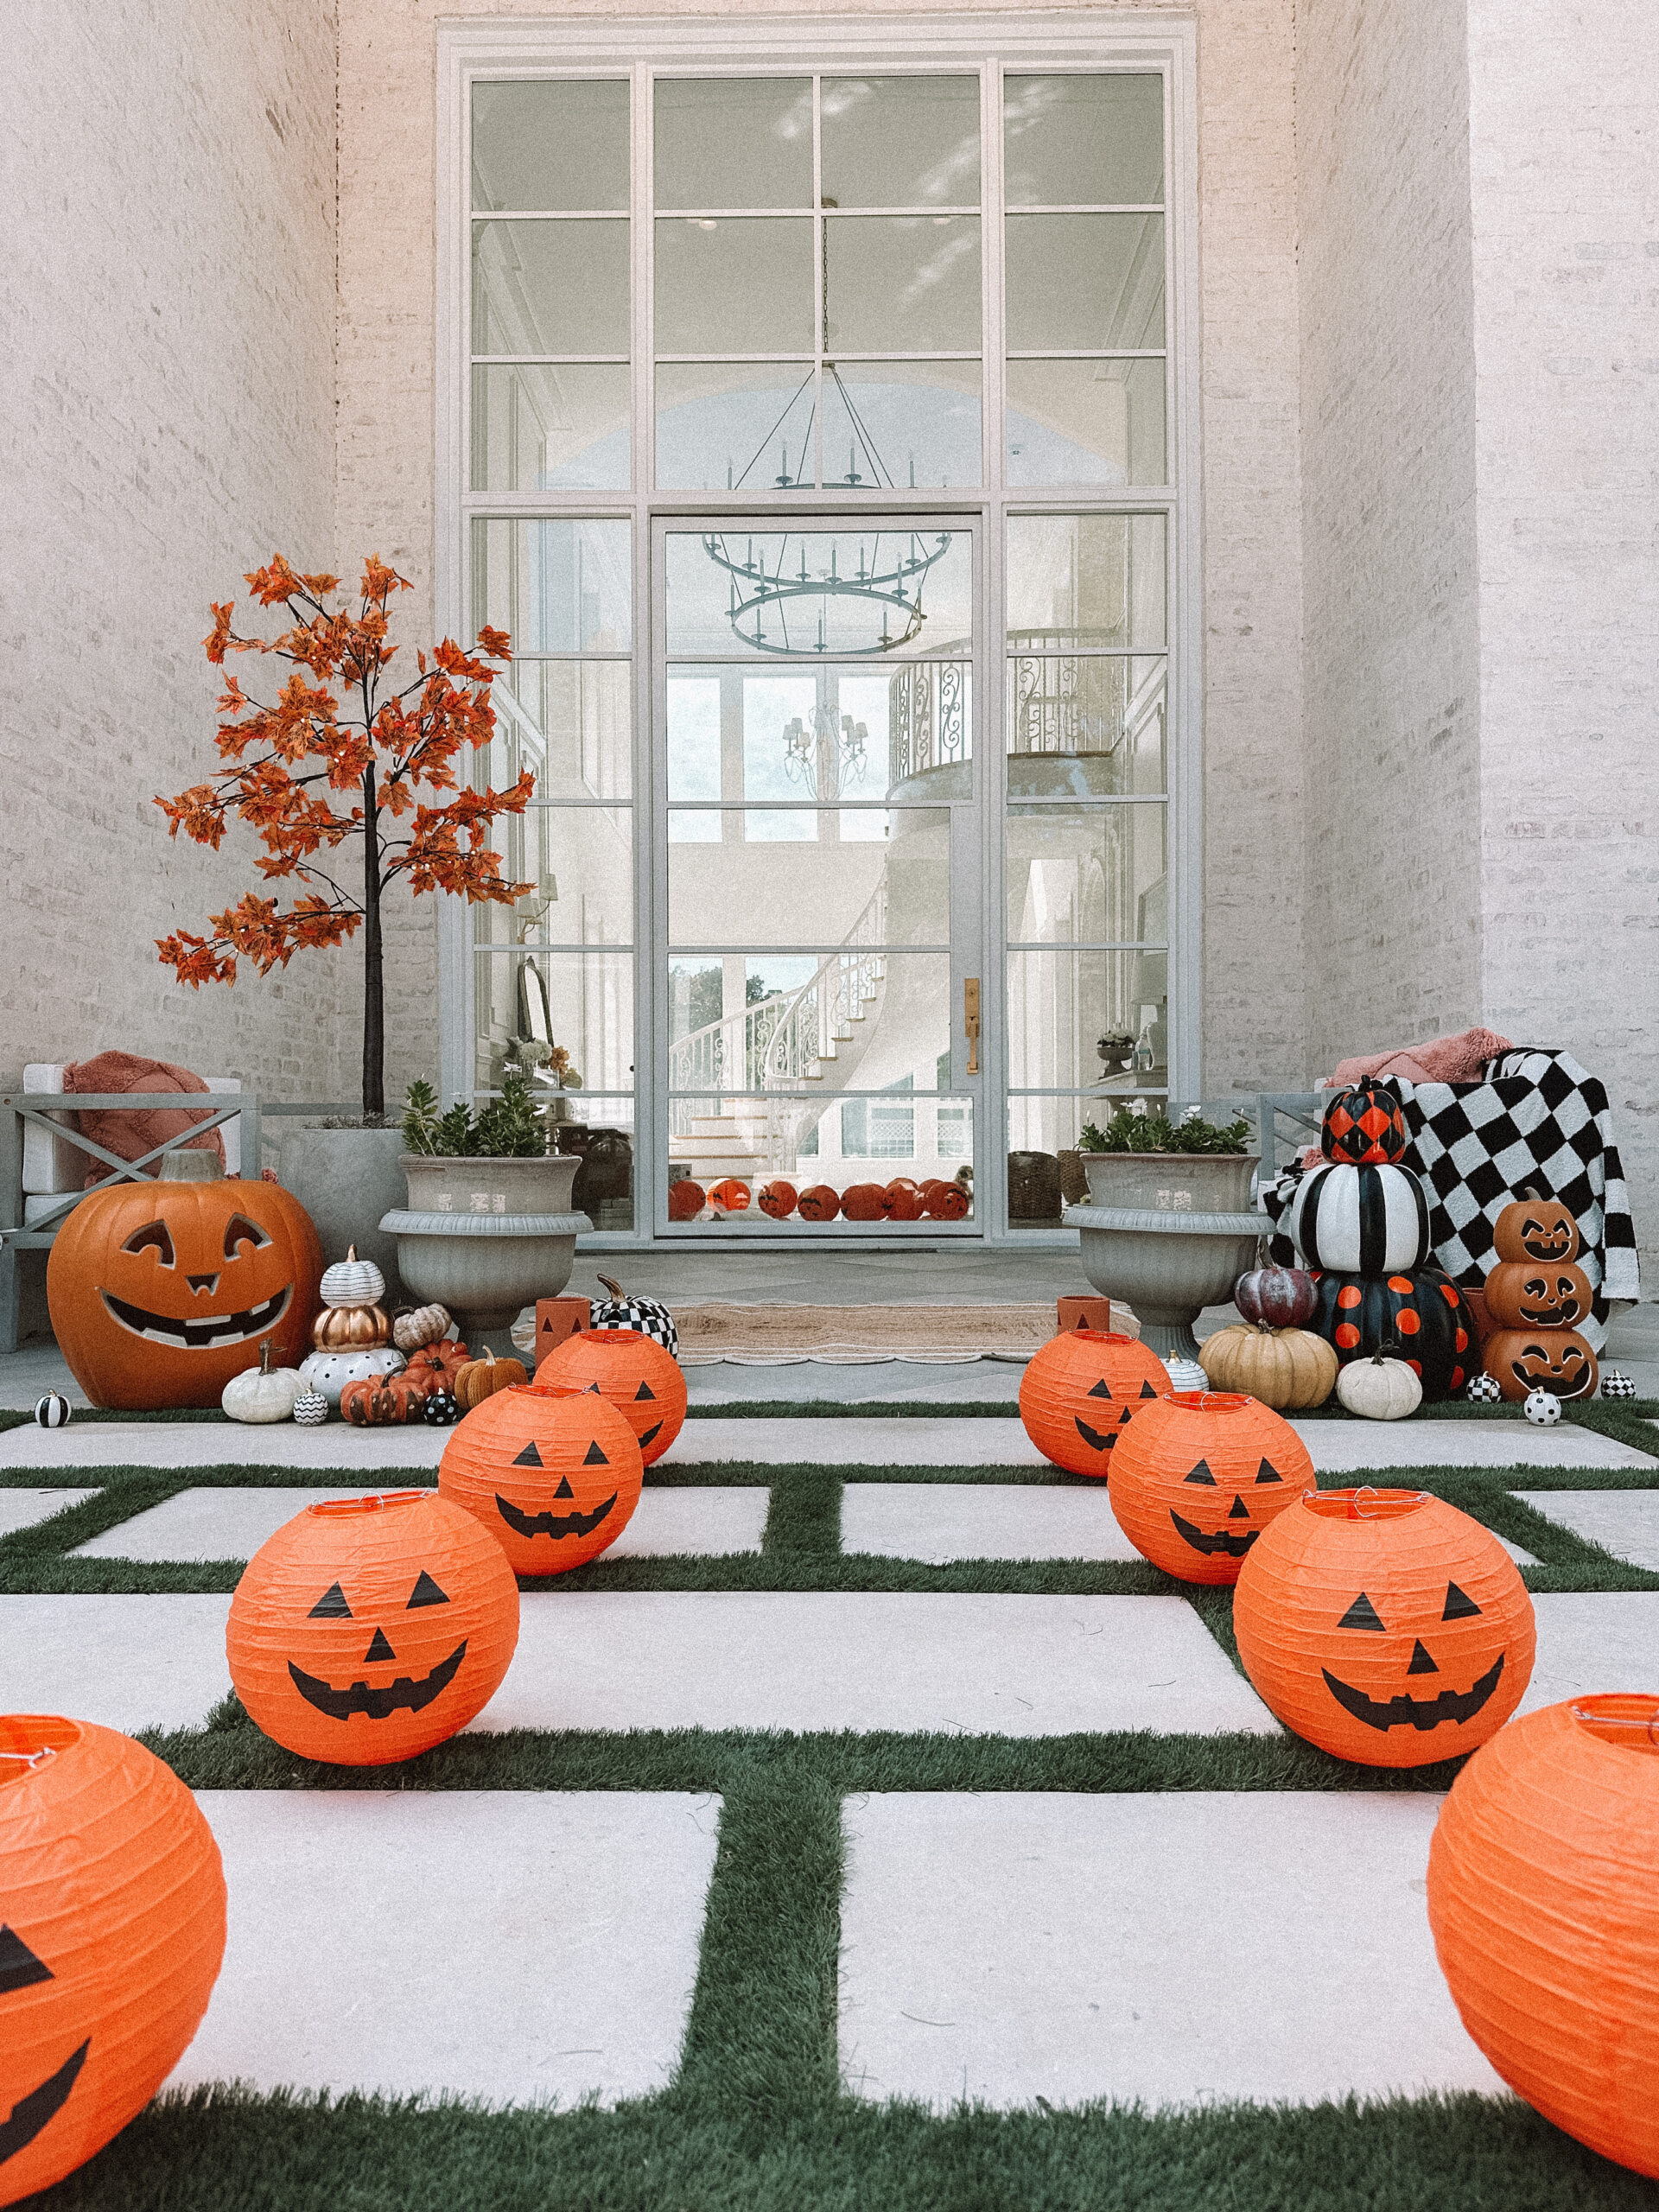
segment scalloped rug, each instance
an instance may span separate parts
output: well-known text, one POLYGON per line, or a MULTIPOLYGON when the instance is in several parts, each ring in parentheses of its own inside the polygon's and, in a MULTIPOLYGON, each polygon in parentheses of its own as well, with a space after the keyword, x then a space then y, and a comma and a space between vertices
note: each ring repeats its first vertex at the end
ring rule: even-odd
MULTIPOLYGON (((1054 1303, 1009 1305, 909 1304, 848 1306, 752 1304, 710 1301, 674 1308, 681 1363, 687 1366, 724 1362, 762 1365, 818 1362, 852 1364, 897 1361, 957 1364, 988 1357, 1023 1363, 1056 1334, 1054 1303)), ((1138 1336, 1140 1324, 1127 1306, 1112 1307, 1113 1325, 1122 1332, 1138 1336)))

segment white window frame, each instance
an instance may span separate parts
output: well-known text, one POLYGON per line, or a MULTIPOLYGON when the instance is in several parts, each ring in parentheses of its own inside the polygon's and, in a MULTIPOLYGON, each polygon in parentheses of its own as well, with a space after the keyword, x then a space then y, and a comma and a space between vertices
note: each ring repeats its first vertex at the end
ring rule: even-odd
MULTIPOLYGON (((462 633, 470 530, 474 514, 629 518, 632 524, 636 994, 635 1219, 632 1233, 583 1240, 596 1246, 650 1244, 658 1161, 647 1071, 658 1025, 644 950, 653 942, 650 866, 652 518, 722 508, 800 516, 907 510, 973 517, 982 541, 980 604, 1001 623, 1005 518, 1011 512, 1164 512, 1167 526, 1168 848, 1175 876, 1169 921, 1168 1089, 1175 1099, 1202 1097, 1203 728, 1197 149, 1196 26, 1192 16, 995 14, 921 17, 594 21, 456 20, 439 23, 436 43, 435 618, 441 633, 462 633), (651 221, 639 214, 648 181, 652 82, 656 74, 978 73, 982 79, 982 157, 990 206, 1001 207, 1000 105, 983 96, 993 75, 1107 68, 1160 72, 1164 76, 1166 160, 1166 486, 1008 492, 1003 472, 1003 236, 1000 220, 982 227, 982 484, 972 492, 661 493, 654 491, 651 221), (468 460, 469 108, 473 79, 548 76, 627 77, 632 80, 632 492, 473 493, 468 460)), ((1075 1241, 1074 1233, 1006 1230, 1006 964, 995 956, 1004 932, 1001 823, 1005 800, 981 780, 982 803, 998 824, 982 888, 988 954, 982 982, 985 1072, 978 1098, 983 1239, 1021 1250, 1075 1241)), ((448 897, 441 900, 439 962, 441 1083, 445 1103, 474 1092, 475 963, 470 908, 448 897)), ((976 752, 998 763, 1004 745, 1001 675, 976 703, 976 752)), ((1001 632, 976 642, 1000 663, 1001 632)))

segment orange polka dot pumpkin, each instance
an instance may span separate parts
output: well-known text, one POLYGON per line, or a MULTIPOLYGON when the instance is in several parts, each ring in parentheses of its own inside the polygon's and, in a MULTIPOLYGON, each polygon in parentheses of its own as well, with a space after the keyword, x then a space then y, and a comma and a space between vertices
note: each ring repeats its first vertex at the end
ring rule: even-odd
POLYGON ((688 1395, 683 1374, 674 1357, 653 1340, 634 1331, 586 1331, 568 1338, 540 1363, 531 1389, 572 1388, 599 1392, 622 1415, 638 1440, 645 1465, 650 1465, 670 1447, 684 1421, 688 1395))
POLYGON ((1136 1412, 1112 1457, 1109 1485, 1114 1514, 1124 1535, 1153 1563, 1181 1580, 1216 1586, 1236 1582, 1246 1557, 1275 1518, 1316 1484, 1311 1457, 1295 1430, 1277 1413, 1242 1393, 1176 1393, 1136 1412))
POLYGON ((1033 1445, 1054 1464, 1072 1473, 1103 1478, 1122 1427, 1137 1408, 1169 1390, 1169 1375, 1162 1362, 1136 1338, 1116 1333, 1081 1329, 1056 1334, 1027 1362, 1019 1392, 1020 1418, 1033 1445))
POLYGON ((1459 1288, 1438 1270, 1370 1277, 1325 1273, 1315 1274, 1316 1304, 1306 1326, 1334 1346, 1339 1367, 1389 1347, 1419 1376, 1425 1402, 1445 1400, 1459 1389, 1480 1364, 1474 1318, 1459 1288))
POLYGON ((221 1962, 226 1937, 226 1891, 217 1841, 189 1789, 149 1751, 115 1731, 54 1716, 0 1716, 0 2205, 48 2188, 90 2159, 143 2108, 178 2063, 203 2018, 221 1962))
POLYGON ((470 1514, 434 1491, 409 1491, 311 1504, 278 1530, 250 1560, 232 1600, 226 1641, 232 1683, 251 1716, 269 1737, 298 1756, 340 1765, 378 1765, 411 1758, 446 1739, 481 1712, 506 1673, 518 1636, 518 1588, 503 1548, 470 1514))
POLYGON ((1233 1626, 1241 1659, 1257 1693, 1287 1728, 1334 1755, 1366 1765, 1410 1768, 1461 1755, 1490 1738, 1517 1707, 1531 1675, 1535 1647, 1534 1607, 1516 1567, 1496 1537, 1475 1520, 1424 1492, 1361 1489, 1307 1495, 1265 1532, 1245 1561, 1234 1597, 1233 1626))
POLYGON ((501 1545, 515 1573, 527 1576, 555 1575, 583 1564, 604 1552, 626 1527, 640 1497, 644 1460, 631 1426, 607 1399, 588 1389, 538 1385, 497 1392, 467 1414, 446 1442, 439 1472, 439 1492, 474 1516, 501 1545))

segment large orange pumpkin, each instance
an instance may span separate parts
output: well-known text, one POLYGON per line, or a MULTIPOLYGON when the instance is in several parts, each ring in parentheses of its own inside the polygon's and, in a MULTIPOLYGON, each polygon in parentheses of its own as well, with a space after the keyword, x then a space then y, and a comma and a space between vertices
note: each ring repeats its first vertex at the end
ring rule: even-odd
POLYGON ((1501 1210, 1494 1224, 1494 1245, 1500 1262, 1570 1262, 1577 1257, 1581 1243, 1576 1220, 1568 1208, 1554 1198, 1527 1198, 1517 1200, 1501 1210))
POLYGON ((323 1260, 316 1232, 304 1207, 279 1185, 260 1181, 144 1181, 105 1185, 84 1197, 57 1233, 47 1264, 48 1307, 58 1344, 77 1382, 96 1406, 135 1410, 219 1406, 225 1386, 235 1375, 259 1364, 262 1343, 270 1341, 274 1364, 296 1366, 307 1356, 323 1260))
POLYGON ((588 1389, 539 1382, 535 1388, 514 1387, 493 1395, 467 1414, 447 1442, 440 1466, 439 1492, 474 1515, 500 1544, 515 1572, 530 1577, 556 1574, 584 1564, 607 1549, 626 1527, 639 1500, 643 1473, 642 1454, 631 1427, 607 1399, 588 1389))
POLYGON ((1575 1330, 1556 1327, 1529 1330, 1497 1330, 1490 1336, 1483 1351, 1486 1370, 1497 1381, 1505 1400, 1520 1403, 1535 1389, 1541 1389, 1563 1400, 1588 1399, 1594 1395, 1599 1381, 1599 1363, 1586 1339, 1575 1330))
POLYGON ((1306 1495, 1262 1535, 1243 1565, 1234 1599, 1233 1626, 1241 1658, 1255 1690, 1285 1726, 1326 1751, 1364 1765, 1408 1768, 1461 1755, 1490 1738, 1516 1708, 1531 1675, 1535 1638, 1533 1604, 1515 1564, 1490 1530, 1450 1505, 1421 1491, 1360 1489, 1306 1495))
POLYGON ((1217 1586, 1236 1582, 1247 1556, 1275 1518, 1316 1484, 1311 1457, 1294 1429, 1280 1414, 1249 1396, 1234 1393, 1198 1392, 1171 1395, 1136 1412, 1111 1459, 1109 1486, 1113 1511, 1125 1535, 1153 1563, 1179 1580, 1217 1586))
POLYGON ((1586 1274, 1571 1262, 1551 1264, 1501 1262, 1488 1275, 1483 1294, 1486 1311, 1497 1328, 1523 1331, 1547 1328, 1575 1328, 1592 1313, 1592 1291, 1586 1274))
POLYGON ((189 1790, 147 1749, 115 1731, 54 1716, 0 1716, 0 2204, 8 2205, 56 2183, 95 2154, 148 2102, 184 2053, 203 2016, 224 1956, 227 1894, 217 1842, 189 1790))
POLYGON ((1643 1695, 1592 1695, 1534 1712, 1499 1732, 1463 1769, 1443 1805, 1432 1840, 1427 1869, 1427 1912, 1441 1967, 1466 2030, 1507 2083, 1549 2120, 1609 2159, 1659 2178, 1659 1697, 1643 1695))
POLYGON ((468 1512, 432 1491, 409 1491, 311 1504, 279 1529, 250 1560, 232 1599, 226 1634, 232 1681, 254 1721, 285 1750, 331 1764, 377 1765, 409 1758, 448 1738, 482 1710, 507 1672, 518 1633, 518 1592, 503 1549, 468 1512))
POLYGON ((1020 1415, 1032 1441, 1052 1463, 1074 1473, 1103 1478, 1122 1427, 1141 1404, 1166 1394, 1170 1389, 1169 1376, 1161 1361, 1137 1339, 1116 1333, 1082 1329, 1057 1334, 1027 1361, 1019 1392, 1020 1415))
POLYGON ((594 1389, 623 1415, 638 1440, 645 1465, 650 1465, 670 1447, 683 1423, 688 1402, 685 1378, 676 1359, 659 1344, 636 1331, 588 1331, 569 1338, 540 1363, 532 1388, 594 1389))

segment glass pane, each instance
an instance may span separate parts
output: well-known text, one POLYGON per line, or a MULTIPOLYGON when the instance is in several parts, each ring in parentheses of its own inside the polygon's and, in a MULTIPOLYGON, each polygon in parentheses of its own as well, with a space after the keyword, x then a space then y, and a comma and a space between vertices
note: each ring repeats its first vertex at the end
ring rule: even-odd
POLYGON ((474 209, 626 210, 629 201, 629 86, 625 79, 474 83, 472 91, 472 206, 474 209))
POLYGON ((627 358, 630 350, 629 228, 627 221, 521 221, 476 223, 473 228, 473 353, 480 355, 609 354, 627 358))
POLYGON ((1009 1089, 1084 1088, 1126 1091, 1138 1085, 1163 1088, 1166 1082, 1167 955, 1161 950, 1134 953, 1019 952, 1007 954, 1009 1089))
POLYGON ((810 348, 814 342, 812 304, 812 226, 807 219, 755 218, 661 219, 656 226, 655 343, 658 354, 785 353, 810 348))
MULTIPOLYGON (((880 842, 886 834, 885 814, 867 806, 900 790, 907 801, 971 798, 970 668, 962 663, 906 663, 890 674, 865 676, 835 668, 753 676, 741 667, 670 671, 667 682, 668 778, 670 802, 747 803, 817 798, 861 802, 840 809, 840 838, 843 842, 880 842)), ((736 817, 677 810, 671 816, 671 838, 680 842, 742 842, 736 817)), ((798 834, 805 841, 818 836, 808 815, 798 834)))
POLYGON ((889 794, 907 799, 967 800, 972 798, 971 668, 963 662, 914 662, 887 680, 887 773, 889 794))
POLYGON ((508 879, 533 885, 512 909, 495 905, 474 906, 475 943, 481 945, 628 945, 633 932, 632 809, 531 807, 521 817, 507 817, 495 825, 493 840, 508 879))
POLYGON ((1158 205, 1163 202, 1163 99, 1161 77, 1154 74, 1116 74, 1009 77, 1005 83, 1005 190, 1008 205, 1158 205))
POLYGON ((472 489, 488 491, 536 491, 552 488, 626 490, 630 484, 630 371, 626 366, 540 365, 474 367, 472 391, 472 489))
POLYGON ((825 79, 822 87, 822 187, 827 206, 846 208, 932 205, 976 206, 980 198, 979 79, 970 77, 898 77, 825 79))
POLYGON ((980 363, 843 364, 838 371, 826 371, 823 385, 823 474, 825 485, 836 487, 976 486, 982 480, 980 363))
POLYGON ((677 1224, 698 1224, 765 1235, 861 1236, 907 1233, 930 1238, 972 1217, 972 1101, 913 1090, 903 1080, 872 1096, 822 1099, 739 1098, 715 1094, 677 1099, 671 1105, 669 1217, 677 1224), (960 1193, 918 1217, 924 1185, 960 1193), (842 1211, 842 1193, 862 1186, 851 1217, 842 1211), (871 1192, 897 1185, 890 1211, 871 1192))
POLYGON ((1033 653, 1010 660, 1007 698, 1010 797, 1100 796, 1165 791, 1166 742, 1166 665, 1161 658, 1033 653))
POLYGON ((1009 484, 1019 486, 1053 484, 1160 485, 1166 480, 1165 362, 1157 360, 1011 360, 1007 365, 1007 473, 1009 484))
POLYGON ((1166 642, 1165 526, 1162 516, 1051 516, 1012 517, 1007 524, 1009 645, 1162 646, 1166 642))
MULTIPOLYGON (((776 954, 754 947, 712 960, 696 955, 670 959, 670 1092, 786 1091, 823 1084, 828 1090, 904 1088, 931 1094, 949 1084, 950 1036, 948 955, 882 951, 856 943, 825 957, 776 954)), ((809 1125, 823 1106, 822 1096, 791 1102, 781 1096, 767 1103, 785 1118, 791 1110, 809 1125)), ((693 1101, 682 1097, 671 1107, 675 1133, 683 1131, 693 1101)))
POLYGON ((1166 905, 1166 808, 1160 804, 1075 809, 1054 806, 1010 810, 1007 828, 1007 905, 1008 940, 1017 943, 1144 943, 1149 920, 1156 918, 1161 943, 1166 905))
POLYGON ((474 781, 501 789, 512 784, 526 766, 536 774, 538 798, 626 799, 632 789, 632 670, 626 662, 590 663, 518 660, 497 678, 492 692, 496 727, 491 743, 474 755, 474 781))
POLYGON ((780 654, 930 657, 946 649, 954 656, 969 650, 972 578, 970 533, 855 529, 847 531, 673 532, 667 538, 667 638, 672 654, 780 654))
POLYGON ((734 78, 678 80, 659 77, 654 85, 655 206, 664 209, 810 208, 812 192, 811 85, 810 79, 734 78))
POLYGON ((514 521, 480 518, 474 523, 474 620, 508 630, 515 654, 583 652, 627 652, 630 643, 630 525, 626 521, 557 520, 514 521))
POLYGON ((824 245, 828 344, 851 352, 969 350, 981 343, 980 224, 977 217, 945 216, 832 217, 826 221, 824 245))
POLYGON ((664 365, 657 369, 657 481, 664 489, 791 488, 813 483, 816 370, 810 362, 783 365, 664 365))
POLYGON ((568 1056, 567 1084, 574 1073, 587 1091, 631 1091, 633 1077, 633 960, 632 953, 549 953, 537 956, 480 951, 475 958, 477 1037, 475 1080, 479 1089, 499 1090, 503 1072, 514 1064, 530 1067, 534 1089, 555 1096, 562 1087, 549 1061, 557 1048, 568 1056))
POLYGON ((634 1227, 634 1099, 629 1096, 599 1096, 561 1091, 550 1103, 555 1151, 565 1156, 575 1154, 582 1160, 571 1192, 573 1210, 587 1215, 599 1232, 625 1231, 634 1227))
POLYGON ((912 809, 856 815, 864 836, 847 840, 840 810, 726 810, 689 818, 717 824, 720 843, 677 839, 675 810, 670 810, 669 926, 671 944, 693 945, 949 944, 950 939, 950 817, 948 810, 912 809))
POLYGON ((1160 348, 1165 343, 1165 284, 1163 217, 1152 214, 1010 215, 1007 220, 1007 342, 1010 351, 1056 348, 1160 348))

